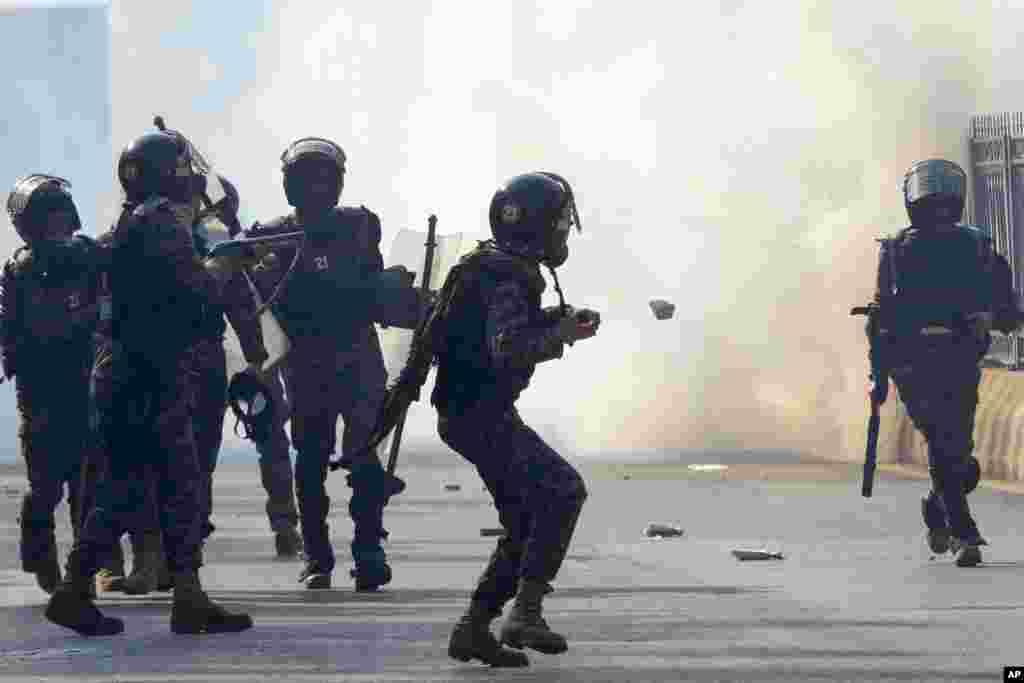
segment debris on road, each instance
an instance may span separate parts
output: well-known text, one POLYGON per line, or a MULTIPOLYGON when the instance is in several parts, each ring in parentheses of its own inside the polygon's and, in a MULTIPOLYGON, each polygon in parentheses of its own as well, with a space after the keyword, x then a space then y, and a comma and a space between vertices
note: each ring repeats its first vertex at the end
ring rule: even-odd
POLYGON ((765 550, 746 550, 739 549, 730 551, 735 558, 741 561, 760 560, 781 560, 785 558, 781 552, 773 552, 765 550))
POLYGON ((686 467, 692 471, 704 472, 721 471, 728 469, 728 465, 720 464, 691 464, 686 467))
POLYGON ((643 535, 649 538, 659 538, 682 537, 684 533, 681 527, 666 524, 650 523, 643 529, 643 535))

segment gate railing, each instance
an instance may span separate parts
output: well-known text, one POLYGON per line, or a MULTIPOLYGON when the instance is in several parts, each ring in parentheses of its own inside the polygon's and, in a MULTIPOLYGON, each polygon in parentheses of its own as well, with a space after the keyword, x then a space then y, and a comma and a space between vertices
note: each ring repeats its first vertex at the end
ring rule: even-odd
MULTIPOLYGON (((1006 258, 1012 271, 1014 287, 1019 296, 1023 284, 1020 264, 1024 264, 1024 167, 1024 111, 974 116, 970 119, 969 143, 971 184, 971 223, 989 229, 997 252, 1006 258)), ((1007 361, 1015 370, 1024 366, 1024 346, 1020 333, 1015 333, 1006 341, 993 343, 990 358, 1007 361)))

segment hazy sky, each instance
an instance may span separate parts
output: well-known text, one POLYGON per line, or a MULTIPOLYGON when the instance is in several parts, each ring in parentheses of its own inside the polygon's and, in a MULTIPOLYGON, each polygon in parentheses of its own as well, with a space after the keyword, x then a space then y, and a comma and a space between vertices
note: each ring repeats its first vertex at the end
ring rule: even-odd
MULTIPOLYGON (((486 237, 486 206, 499 180, 529 170, 553 170, 569 178, 577 193, 584 228, 560 277, 570 302, 603 310, 602 334, 567 351, 565 360, 542 365, 521 404, 525 418, 568 452, 714 446, 831 449, 847 447, 841 428, 849 414, 862 414, 866 364, 861 322, 848 317, 849 306, 870 296, 877 235, 903 227, 905 219, 899 187, 904 169, 917 159, 940 155, 966 164, 965 137, 969 114, 1023 108, 1016 28, 1024 23, 1023 3, 905 2, 588 2, 576 0, 384 3, 283 2, 137 2, 115 2, 111 9, 112 139, 116 149, 147 129, 156 113, 191 137, 240 188, 246 222, 285 212, 278 157, 288 142, 305 135, 329 136, 344 147, 350 159, 344 203, 368 205, 383 218, 385 250, 399 227, 423 228, 428 213, 437 213, 441 233, 464 231, 486 237), (665 297, 679 306, 674 320, 656 322, 646 305, 651 297, 665 297)), ((29 36, 27 15, 1 14, 6 64, 36 63, 47 50, 29 36)), ((23 129, 7 123, 7 165, 35 164, 23 129)), ((407 433, 412 441, 433 440, 433 414, 425 402, 415 408, 407 433)), ((54 65, 49 67, 50 93, 92 82, 96 93, 106 86, 54 65)), ((75 48, 71 60, 95 60, 107 45, 99 38, 93 48, 75 48)), ((25 102, 38 100, 40 127, 48 115, 46 93, 25 88, 25 102)), ((116 214, 117 196, 111 188, 101 202, 108 222, 116 214)), ((113 149, 94 177, 112 180, 113 149)), ((0 245, 12 249, 16 240, 8 233, 0 245)))

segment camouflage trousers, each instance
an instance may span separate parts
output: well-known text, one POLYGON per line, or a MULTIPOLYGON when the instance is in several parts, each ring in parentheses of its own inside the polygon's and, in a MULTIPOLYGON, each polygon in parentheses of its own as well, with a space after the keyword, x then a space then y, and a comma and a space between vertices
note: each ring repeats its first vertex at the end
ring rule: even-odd
POLYGON ((259 454, 259 465, 262 485, 267 495, 266 512, 271 530, 277 534, 297 527, 299 518, 296 503, 292 462, 290 452, 290 442, 284 426, 290 417, 290 390, 287 383, 287 373, 276 370, 267 377, 267 383, 276 411, 268 440, 256 442, 255 446, 259 454))
POLYGON ((452 414, 439 416, 438 433, 446 444, 474 465, 491 495, 506 533, 499 541, 473 594, 473 601, 489 607, 496 616, 508 600, 516 595, 519 579, 548 583, 554 580, 566 556, 587 491, 583 479, 574 467, 546 444, 534 431, 524 424, 517 411, 513 408, 502 414, 452 414))
POLYGON ((913 361, 893 370, 892 375, 902 401, 912 422, 925 438, 928 451, 929 471, 932 483, 929 506, 943 513, 954 536, 966 540, 979 537, 978 529, 969 509, 966 490, 971 474, 970 457, 974 448, 973 435, 975 414, 979 399, 978 390, 981 377, 976 346, 966 341, 961 344, 956 338, 936 340, 913 355, 913 361))
MULTIPOLYGON (((192 375, 193 396, 191 403, 197 455, 202 477, 201 496, 201 535, 204 540, 215 530, 212 520, 213 498, 213 477, 217 464, 222 443, 226 404, 227 377, 226 356, 222 344, 214 339, 197 344, 192 375)), ((288 417, 284 393, 275 373, 268 383, 276 405, 283 407, 276 416, 270 440, 256 444, 262 483, 267 495, 266 510, 271 528, 275 533, 294 528, 298 525, 298 514, 295 501, 290 446, 284 427, 288 417)), ((147 481, 147 500, 145 508, 137 517, 137 528, 130 529, 132 534, 157 533, 160 527, 157 502, 156 482, 150 475, 147 481)), ((95 486, 96 468, 90 467, 86 486, 95 486)))
POLYGON ((158 365, 149 358, 124 351, 116 346, 100 350, 93 374, 93 387, 99 438, 105 457, 102 469, 106 472, 98 481, 93 496, 94 502, 86 517, 69 561, 72 570, 83 575, 94 574, 109 557, 125 531, 145 527, 147 486, 154 486, 158 503, 158 517, 170 571, 196 570, 201 564, 200 548, 201 470, 196 453, 191 412, 193 352, 191 348, 158 365))
MULTIPOLYGON (((305 553, 327 573, 335 567, 335 557, 329 538, 328 518, 330 502, 325 486, 329 461, 336 448, 338 416, 344 420, 342 454, 349 455, 359 450, 368 440, 385 394, 386 372, 378 343, 358 350, 339 359, 329 353, 318 355, 293 350, 286 369, 287 387, 292 391, 291 435, 296 451, 295 480, 305 553)), ((348 480, 353 492, 348 506, 354 529, 351 551, 355 562, 382 553, 381 540, 387 536, 383 526, 383 511, 388 498, 378 491, 384 471, 379 459, 373 457, 352 465, 348 480)))
POLYGON ((23 367, 16 377, 16 393, 19 422, 18 432, 21 454, 25 461, 29 487, 22 500, 19 518, 21 560, 24 571, 35 572, 47 560, 55 547, 55 510, 63 498, 66 486, 73 535, 78 533, 81 509, 80 494, 83 455, 90 445, 88 366, 54 367, 54 361, 50 358, 44 367, 23 367))

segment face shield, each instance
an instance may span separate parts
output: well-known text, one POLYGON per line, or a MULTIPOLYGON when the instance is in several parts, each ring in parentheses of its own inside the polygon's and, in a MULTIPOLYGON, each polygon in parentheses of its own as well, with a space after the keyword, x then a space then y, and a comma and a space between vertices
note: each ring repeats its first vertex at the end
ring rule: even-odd
POLYGON ((940 195, 963 202, 966 196, 967 177, 964 171, 956 164, 946 160, 932 159, 919 162, 913 165, 904 178, 903 188, 906 206, 910 206, 922 199, 932 196, 940 195))
POLYGON ((582 230, 574 196, 570 184, 562 177, 553 173, 545 172, 544 175, 556 181, 564 188, 566 197, 552 232, 545 247, 545 263, 552 268, 556 268, 562 265, 567 261, 569 254, 568 241, 572 227, 576 226, 578 233, 582 230))
POLYGON ((66 242, 81 226, 77 210, 71 197, 71 183, 65 179, 45 174, 33 174, 18 181, 8 200, 8 213, 20 236, 28 242, 56 244, 66 242))

